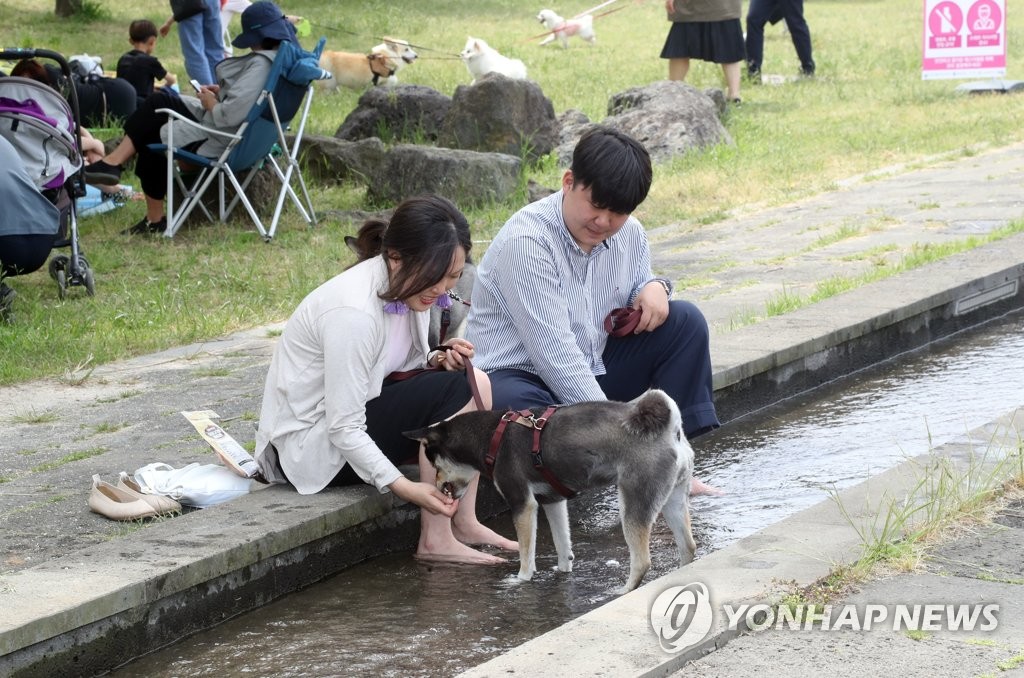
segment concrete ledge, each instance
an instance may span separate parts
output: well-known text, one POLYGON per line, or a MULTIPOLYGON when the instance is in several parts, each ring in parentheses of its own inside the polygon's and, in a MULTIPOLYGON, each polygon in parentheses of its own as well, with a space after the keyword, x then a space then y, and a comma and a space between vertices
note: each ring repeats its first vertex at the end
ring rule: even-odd
MULTIPOLYGON (((826 500, 679 569, 481 665, 459 675, 469 678, 521 675, 536 678, 564 676, 568 665, 574 674, 601 676, 663 676, 725 644, 738 633, 728 629, 721 608, 722 604, 777 602, 780 585, 805 587, 828 575, 837 566, 854 562, 863 552, 860 536, 834 500, 826 500), (649 620, 649 610, 656 597, 668 587, 703 582, 710 591, 715 620, 709 635, 698 645, 673 655, 662 651, 649 620)), ((924 454, 839 493, 841 503, 859 525, 871 524, 880 513, 884 517, 888 501, 905 497, 921 476, 921 461, 929 457, 924 454)), ((933 453, 946 456, 963 466, 973 455, 995 457, 1013 440, 1010 450, 1016 452, 1016 441, 1024 427, 1024 410, 1016 410, 954 442, 940 447, 933 453)))

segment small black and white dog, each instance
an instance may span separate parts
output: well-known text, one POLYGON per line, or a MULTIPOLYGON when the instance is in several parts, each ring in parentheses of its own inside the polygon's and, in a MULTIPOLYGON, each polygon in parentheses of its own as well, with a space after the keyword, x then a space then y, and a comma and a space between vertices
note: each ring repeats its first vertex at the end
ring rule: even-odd
POLYGON ((520 579, 529 581, 536 570, 535 555, 538 502, 544 507, 558 555, 558 571, 571 572, 572 555, 566 495, 615 483, 618 489, 620 519, 630 554, 630 573, 622 593, 635 589, 650 568, 650 529, 659 512, 663 513, 678 545, 682 565, 691 562, 696 548, 691 529, 689 500, 694 454, 682 430, 681 416, 675 402, 661 390, 651 390, 631 402, 586 402, 558 408, 543 424, 539 442, 541 471, 534 460, 535 421, 543 416, 543 408, 532 409, 533 418, 506 422, 498 443, 494 435, 507 413, 499 411, 469 412, 433 426, 404 434, 425 444, 427 457, 437 470, 436 487, 455 497, 461 497, 477 471, 489 475, 511 508, 520 550, 520 579), (546 479, 545 472, 554 476, 555 484, 546 479))

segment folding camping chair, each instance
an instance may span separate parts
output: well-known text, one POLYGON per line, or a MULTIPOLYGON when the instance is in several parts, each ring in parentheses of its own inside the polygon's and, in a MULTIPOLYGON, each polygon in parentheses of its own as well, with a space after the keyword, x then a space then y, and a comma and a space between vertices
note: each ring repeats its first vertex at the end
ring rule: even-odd
POLYGON ((312 53, 291 42, 282 42, 263 90, 242 126, 233 134, 205 127, 169 109, 158 109, 170 117, 229 140, 229 144, 217 159, 206 157, 174 146, 172 124, 166 144, 150 145, 149 149, 166 153, 168 166, 167 205, 167 227, 163 236, 172 238, 197 206, 212 222, 214 218, 203 202, 203 196, 216 179, 218 190, 218 220, 224 222, 241 201, 261 236, 268 242, 274 237, 286 195, 290 198, 307 224, 315 225, 316 217, 297 159, 313 95, 313 80, 331 78, 330 73, 320 68, 317 62, 326 40, 322 37, 312 53), (265 227, 245 192, 258 171, 265 166, 270 166, 281 187, 269 227, 265 227), (284 133, 302 107, 292 144, 288 143, 284 133), (178 169, 176 159, 200 169, 191 179, 178 169), (179 187, 184 200, 176 212, 174 205, 174 184, 179 187), (225 178, 235 190, 235 197, 226 205, 225 178), (304 198, 299 198, 292 186, 293 177, 297 182, 304 198), (246 172, 241 182, 237 176, 246 172))

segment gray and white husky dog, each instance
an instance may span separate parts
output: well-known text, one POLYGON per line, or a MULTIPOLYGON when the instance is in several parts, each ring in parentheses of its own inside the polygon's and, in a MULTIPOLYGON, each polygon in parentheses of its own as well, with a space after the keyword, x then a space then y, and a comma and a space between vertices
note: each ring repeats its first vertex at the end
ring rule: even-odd
MULTIPOLYGON (((650 390, 631 402, 595 401, 560 407, 544 422, 540 439, 541 464, 570 493, 617 484, 621 524, 630 554, 630 574, 621 594, 636 588, 650 568, 650 530, 660 511, 665 517, 679 549, 681 564, 691 563, 696 547, 692 534, 689 507, 689 493, 695 455, 684 434, 678 406, 664 391, 650 390)), ((573 561, 566 498, 548 482, 533 460, 535 427, 507 421, 499 446, 493 449, 494 434, 506 413, 499 411, 469 412, 426 428, 404 433, 408 437, 424 442, 427 457, 437 470, 436 486, 449 495, 460 498, 477 472, 492 473, 493 482, 511 508, 520 549, 519 579, 530 580, 536 571, 535 554, 538 503, 544 507, 558 556, 557 570, 570 573, 573 561), (493 472, 487 459, 492 456, 493 472)), ((542 417, 543 407, 530 410, 535 420, 542 417)))

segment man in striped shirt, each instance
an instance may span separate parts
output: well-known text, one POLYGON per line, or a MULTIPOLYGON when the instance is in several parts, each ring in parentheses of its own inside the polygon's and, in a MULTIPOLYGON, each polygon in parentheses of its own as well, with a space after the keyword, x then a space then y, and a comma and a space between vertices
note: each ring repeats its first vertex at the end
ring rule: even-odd
MULTIPOLYGON (((478 266, 466 336, 476 347, 475 365, 489 373, 495 409, 534 407, 597 400, 631 400, 650 388, 661 388, 674 399, 682 412, 686 435, 690 440, 719 426, 712 398, 712 377, 707 323, 693 303, 671 300, 672 282, 653 276, 646 230, 630 213, 647 197, 653 175, 649 154, 639 142, 614 129, 595 125, 582 136, 574 151, 571 168, 563 174, 561 190, 518 211, 503 225, 478 266), (627 337, 609 336, 604 320, 616 308, 636 309, 640 321, 627 337)), ((708 492, 709 488, 695 481, 694 492, 708 492)))

